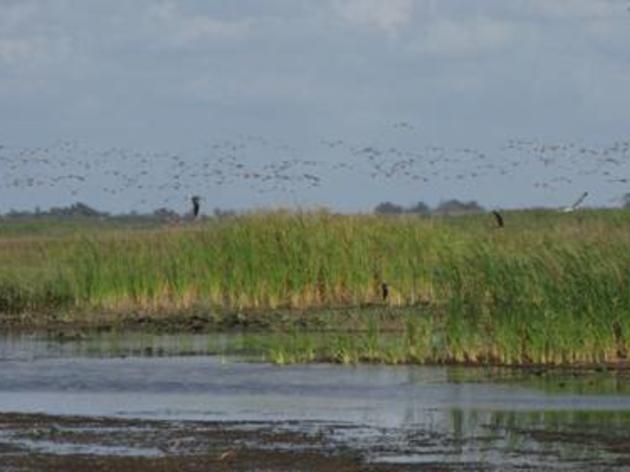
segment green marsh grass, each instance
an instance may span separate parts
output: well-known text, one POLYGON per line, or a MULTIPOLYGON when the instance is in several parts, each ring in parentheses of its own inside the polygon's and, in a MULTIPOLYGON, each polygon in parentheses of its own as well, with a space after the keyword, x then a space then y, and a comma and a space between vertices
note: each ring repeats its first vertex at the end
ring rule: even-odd
POLYGON ((184 226, 136 229, 99 224, 85 229, 75 223, 65 230, 61 223, 40 222, 6 229, 0 220, 0 312, 8 314, 81 313, 87 318, 109 313, 244 313, 249 319, 270 311, 296 312, 352 308, 361 320, 361 307, 380 307, 384 310, 403 309, 393 329, 384 329, 379 318, 363 317, 359 330, 345 333, 342 321, 336 333, 314 339, 299 331, 285 334, 268 350, 278 363, 328 359, 337 362, 445 362, 513 364, 590 364, 617 360, 627 352, 630 328, 630 212, 616 210, 591 210, 566 214, 550 211, 505 212, 506 228, 496 229, 491 215, 434 218, 339 215, 324 211, 300 212, 278 211, 256 213, 184 226), (388 282, 391 294, 386 304, 381 300, 380 283, 388 282), (48 223, 55 230, 46 233, 48 223))

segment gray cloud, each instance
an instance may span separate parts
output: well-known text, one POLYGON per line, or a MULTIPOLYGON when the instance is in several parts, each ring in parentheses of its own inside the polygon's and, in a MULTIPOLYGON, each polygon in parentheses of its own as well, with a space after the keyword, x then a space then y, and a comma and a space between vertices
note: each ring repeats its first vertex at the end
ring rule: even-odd
MULTIPOLYGON (((157 0, 3 0, 0 11, 0 142, 30 146, 69 137, 99 146, 116 145, 180 149, 211 139, 240 134, 263 134, 301 146, 303 154, 321 157, 310 143, 332 135, 358 144, 379 141, 395 121, 415 122, 415 135, 406 138, 410 147, 438 144, 492 148, 515 136, 592 141, 613 140, 628 135, 629 73, 630 15, 625 1, 577 0, 566 2, 535 0, 464 2, 453 0, 247 0, 224 2, 157 0)), ((384 186, 374 197, 404 200, 456 196, 463 187, 444 182, 423 193, 411 186, 384 186)), ((508 201, 536 203, 541 198, 528 184, 505 186, 508 201)), ((326 190, 326 197, 344 204, 365 197, 363 187, 356 190, 362 197, 348 196, 348 186, 326 190)), ((472 184, 468 196, 492 201, 499 197, 472 184)), ((243 191, 241 204, 257 200, 243 191)), ((270 151, 259 159, 273 159, 270 151)), ((314 203, 321 195, 311 194, 314 203)))

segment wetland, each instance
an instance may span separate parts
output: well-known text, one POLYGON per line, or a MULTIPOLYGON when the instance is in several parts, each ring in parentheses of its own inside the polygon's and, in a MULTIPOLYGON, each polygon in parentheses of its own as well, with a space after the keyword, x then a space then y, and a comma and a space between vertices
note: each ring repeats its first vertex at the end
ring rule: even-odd
POLYGON ((630 465, 630 372, 627 361, 630 303, 630 218, 622 211, 593 210, 574 215, 539 211, 505 212, 506 227, 497 230, 484 214, 454 218, 390 217, 320 213, 263 212, 175 227, 121 227, 111 222, 9 222, 0 229, 0 465, 7 470, 137 470, 626 470, 630 465))
POLYGON ((88 465, 95 470, 173 470, 406 470, 624 470, 630 466, 630 411, 629 380, 624 371, 417 366, 313 364, 281 366, 265 361, 263 352, 252 348, 245 335, 124 333, 92 333, 71 341, 31 334, 4 335, 0 339, 0 463, 8 470, 82 470, 88 465))

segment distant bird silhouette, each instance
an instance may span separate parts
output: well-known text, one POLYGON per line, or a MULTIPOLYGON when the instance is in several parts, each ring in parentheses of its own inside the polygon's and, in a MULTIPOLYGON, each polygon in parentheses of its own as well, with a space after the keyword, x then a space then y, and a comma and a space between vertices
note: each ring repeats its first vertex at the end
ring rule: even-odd
MULTIPOLYGON (((193 192, 210 184, 215 188, 243 184, 257 194, 292 193, 330 186, 337 178, 352 179, 355 175, 393 184, 420 181, 437 185, 443 182, 460 182, 516 176, 523 166, 531 167, 536 176, 533 188, 564 192, 568 186, 587 176, 601 183, 612 184, 625 191, 630 181, 630 139, 613 141, 595 146, 580 142, 543 141, 524 137, 510 138, 504 145, 484 152, 469 146, 459 148, 417 143, 398 143, 398 137, 404 135, 412 136, 419 128, 410 122, 398 120, 389 125, 400 132, 393 141, 371 142, 353 141, 343 136, 321 137, 320 149, 300 148, 257 135, 241 135, 219 139, 192 148, 185 154, 156 150, 141 150, 116 146, 94 148, 75 140, 58 140, 44 146, 18 147, 0 142, 0 192, 12 199, 26 189, 45 201, 51 191, 69 198, 88 196, 95 186, 103 198, 117 197, 119 201, 128 201, 130 197, 145 209, 153 203, 167 209, 174 201, 179 206, 182 195, 187 195, 186 219, 200 219, 200 197, 192 198, 193 192), (262 161, 253 158, 259 154, 276 156, 262 161)), ((579 208, 588 194, 584 193, 573 205, 556 207, 557 211, 573 212, 579 208)))
POLYGON ((493 209, 492 213, 494 216, 496 221, 497 227, 502 228, 504 227, 504 220, 502 216, 498 211, 494 210, 493 209))
POLYGON ((193 219, 197 219, 199 215, 200 209, 200 197, 198 196, 192 196, 191 199, 193 210, 192 208, 193 219))

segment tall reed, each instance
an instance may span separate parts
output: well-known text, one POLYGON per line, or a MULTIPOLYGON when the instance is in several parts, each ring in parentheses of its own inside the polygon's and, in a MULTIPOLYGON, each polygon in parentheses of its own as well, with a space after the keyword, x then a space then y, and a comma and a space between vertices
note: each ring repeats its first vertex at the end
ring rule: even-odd
MULTIPOLYGON (((102 229, 44 236, 40 227, 33 235, 8 233, 0 238, 0 313, 40 313, 63 310, 88 313, 105 311, 154 313, 193 310, 253 314, 271 310, 297 310, 376 305, 414 308, 420 323, 401 320, 397 357, 409 361, 529 363, 564 363, 597 362, 620 358, 627 351, 630 329, 630 215, 625 211, 597 210, 567 215, 542 211, 506 212, 506 228, 496 229, 490 215, 444 218, 390 217, 366 215, 339 215, 324 211, 300 212, 256 212, 233 218, 180 227, 138 230, 102 229), (384 304, 379 286, 386 280, 391 290, 384 304)), ((381 347, 378 328, 371 335, 358 357, 375 360, 381 347)))

